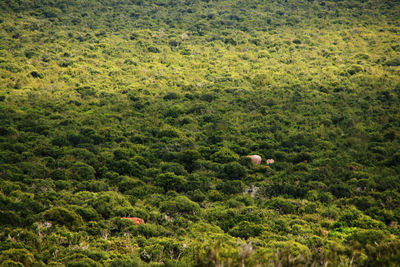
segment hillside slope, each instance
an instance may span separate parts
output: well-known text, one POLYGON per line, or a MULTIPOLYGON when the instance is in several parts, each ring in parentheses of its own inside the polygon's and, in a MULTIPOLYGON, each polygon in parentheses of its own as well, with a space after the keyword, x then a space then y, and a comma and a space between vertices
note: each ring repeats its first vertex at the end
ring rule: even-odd
POLYGON ((0 6, 0 265, 9 266, 227 266, 340 266, 360 266, 393 265, 400 261, 400 66, 400 1, 357 0, 349 1, 269 1, 253 0, 131 1, 57 0, 47 1, 3 0, 0 6), (253 166, 246 155, 259 154, 263 159, 261 166, 253 166), (146 222, 138 225, 122 217, 140 217, 146 222), (266 164, 265 159, 274 159, 274 164, 266 164))

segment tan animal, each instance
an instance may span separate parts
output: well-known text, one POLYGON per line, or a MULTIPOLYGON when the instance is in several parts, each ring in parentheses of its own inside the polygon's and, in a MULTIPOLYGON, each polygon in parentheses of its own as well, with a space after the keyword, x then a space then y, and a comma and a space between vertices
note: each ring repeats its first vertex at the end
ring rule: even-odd
POLYGON ((257 155, 249 155, 246 157, 249 157, 254 165, 260 165, 262 160, 261 156, 257 155))

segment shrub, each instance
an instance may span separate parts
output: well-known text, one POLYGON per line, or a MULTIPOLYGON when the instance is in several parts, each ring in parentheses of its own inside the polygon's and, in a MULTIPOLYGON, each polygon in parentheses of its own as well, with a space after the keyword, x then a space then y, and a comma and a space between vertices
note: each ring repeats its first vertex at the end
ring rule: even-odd
POLYGON ((241 193, 243 190, 243 183, 239 180, 234 180, 232 181, 229 180, 225 181, 216 188, 226 194, 234 194, 241 193))
POLYGON ((86 180, 88 181, 84 181, 78 184, 76 188, 77 191, 82 191, 97 192, 108 191, 109 187, 108 183, 105 182, 107 181, 101 180, 103 181, 95 180, 86 180))
POLYGON ((143 166, 134 161, 129 160, 117 160, 119 161, 113 160, 115 161, 109 161, 108 164, 108 168, 122 175, 136 176, 140 177, 142 174, 143 170, 143 166))
POLYGON ((227 148, 223 147, 218 151, 211 155, 210 159, 213 161, 220 163, 228 163, 230 162, 239 160, 239 155, 227 148))
POLYGON ((112 267, 138 267, 143 266, 140 264, 140 260, 134 256, 128 255, 118 255, 118 256, 106 262, 106 265, 112 267))
POLYGON ((180 135, 180 131, 175 128, 171 126, 165 126, 161 128, 160 128, 157 134, 157 137, 161 137, 159 138, 165 137, 170 138, 179 137, 180 135))
POLYGON ((145 236, 147 238, 160 236, 165 235, 166 231, 165 228, 160 225, 146 223, 138 226, 136 229, 137 234, 145 236))
POLYGON ((171 200, 165 202, 161 204, 161 211, 171 215, 188 214, 193 215, 199 212, 200 211, 200 207, 197 203, 192 201, 188 198, 185 196, 179 196, 171 200))
POLYGON ((375 246, 378 244, 382 243, 384 241, 388 238, 386 233, 379 230, 370 229, 366 230, 361 230, 355 231, 352 235, 348 237, 347 241, 356 241, 364 247, 367 244, 375 246))
POLYGON ((219 176, 223 178, 235 180, 244 178, 247 173, 246 169, 242 165, 237 162, 231 162, 229 163, 224 165, 222 170, 220 171, 219 176))
POLYGON ((210 190, 207 195, 207 197, 210 201, 214 202, 219 201, 223 201, 225 199, 225 195, 222 193, 216 190, 210 190))
POLYGON ((175 92, 169 92, 162 98, 165 100, 173 100, 178 99, 181 97, 175 92))
POLYGON ((6 250, 1 252, 0 257, 0 265, 5 266, 30 266, 36 262, 35 258, 32 253, 25 249, 21 248, 11 248, 13 249, 6 250))
POLYGON ((161 164, 161 168, 162 172, 166 173, 168 172, 173 173, 176 175, 186 175, 187 173, 185 169, 181 164, 173 162, 168 162, 170 163, 163 163, 161 164))
POLYGON ((123 193, 129 190, 135 189, 135 188, 143 186, 144 184, 141 180, 125 176, 123 176, 121 181, 118 183, 118 187, 121 192, 123 193))
POLYGON ((26 174, 33 178, 44 178, 46 175, 47 177, 48 169, 40 163, 34 162, 22 162, 18 164, 25 175, 26 174))
POLYGON ((188 194, 191 199, 192 200, 196 202, 201 202, 205 200, 206 198, 206 196, 201 190, 197 189, 196 190, 192 192, 188 192, 188 194))
POLYGON ((37 54, 35 50, 31 49, 26 49, 24 53, 25 57, 30 58, 28 59, 35 57, 37 54))
POLYGON ((100 266, 100 265, 96 263, 97 262, 89 258, 85 257, 85 258, 74 259, 66 263, 66 267, 96 267, 100 266))
POLYGON ((93 180, 95 177, 95 171, 93 167, 85 163, 81 162, 77 162, 71 166, 70 170, 72 174, 72 176, 71 178, 78 180, 93 180))
POLYGON ((384 65, 389 66, 400 66, 400 57, 396 57, 386 60, 386 63, 385 61, 384 65))
POLYGON ((267 201, 266 206, 273 209, 278 211, 279 213, 284 214, 296 213, 298 209, 298 207, 293 201, 280 197, 275 197, 277 198, 273 198, 267 201))
POLYGON ((347 70, 347 73, 351 75, 353 75, 359 72, 363 71, 363 70, 362 66, 358 65, 354 65, 350 66, 347 70))
POLYGON ((15 238, 16 241, 23 243, 25 248, 29 248, 31 250, 40 248, 41 242, 39 236, 35 233, 29 230, 20 228, 15 228, 10 231, 8 231, 8 233, 11 237, 15 238))
POLYGON ((21 224, 22 222, 20 215, 14 211, 6 210, 0 210, 0 224, 3 225, 17 226, 21 224))
POLYGON ((115 212, 116 211, 120 208, 122 207, 126 207, 127 208, 132 207, 128 200, 122 195, 116 192, 110 191, 105 192, 97 193, 89 202, 89 203, 99 214, 105 218, 109 218, 114 216, 115 212))
POLYGON ((229 234, 233 236, 248 239, 246 238, 258 236, 261 234, 264 229, 263 225, 252 223, 247 221, 243 221, 229 230, 229 234))
POLYGON ((170 190, 180 191, 184 189, 185 184, 187 183, 186 179, 182 176, 176 175, 172 172, 169 172, 158 175, 155 180, 155 185, 162 187, 166 192, 170 190))
POLYGON ((160 49, 154 46, 151 46, 147 48, 148 52, 156 53, 160 53, 161 52, 160 49))
POLYGON ((178 105, 174 105, 168 108, 165 113, 166 117, 176 118, 180 115, 184 113, 184 107, 182 105, 176 104, 178 105))
POLYGON ((96 92, 92 87, 88 86, 82 86, 84 87, 79 87, 75 89, 80 95, 83 98, 87 97, 96 96, 96 92))
POLYGON ((346 227, 357 227, 367 229, 373 228, 377 229, 381 229, 385 227, 383 223, 379 221, 377 221, 364 214, 360 211, 357 209, 353 207, 352 207, 348 209, 339 217, 338 223, 337 221, 334 226, 337 227, 345 226, 346 227))
POLYGON ((82 217, 73 211, 69 209, 62 207, 54 207, 44 212, 43 215, 46 220, 49 220, 68 227, 74 228, 82 225, 83 223, 82 217))
POLYGON ((76 205, 70 207, 85 220, 88 221, 96 221, 100 219, 101 218, 97 212, 92 207, 82 206, 74 206, 76 205))
POLYGON ((200 153, 196 150, 185 150, 180 152, 176 155, 178 161, 183 164, 188 171, 193 171, 196 167, 196 161, 201 159, 202 157, 200 153))
POLYGON ((33 71, 29 74, 34 78, 43 78, 43 74, 40 73, 36 71, 33 71))

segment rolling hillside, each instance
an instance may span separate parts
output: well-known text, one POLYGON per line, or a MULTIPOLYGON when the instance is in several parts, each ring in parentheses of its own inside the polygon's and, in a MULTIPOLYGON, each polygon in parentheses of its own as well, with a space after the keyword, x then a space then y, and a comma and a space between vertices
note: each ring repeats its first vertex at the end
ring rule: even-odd
POLYGON ((387 266, 394 266, 400 262, 400 75, 400 2, 396 0, 284 0, 190 0, 186 1, 148 0, 67 0, 2 0, 0 6, 0 266, 387 266), (247 155, 260 155, 263 160, 260 166, 252 164, 247 155), (138 224, 125 217, 139 217, 146 223, 138 224))

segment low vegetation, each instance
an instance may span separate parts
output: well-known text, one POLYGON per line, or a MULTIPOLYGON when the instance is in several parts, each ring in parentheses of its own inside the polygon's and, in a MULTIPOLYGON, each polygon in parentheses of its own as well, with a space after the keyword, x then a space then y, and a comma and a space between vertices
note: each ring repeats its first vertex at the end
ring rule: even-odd
POLYGON ((394 265, 400 261, 400 58, 400 6, 395 1, 365 0, 236 1, 221 0, 155 1, 129 0, 50 0, 44 1, 2 0, 0 8, 0 266, 361 266, 394 265), (253 165, 247 155, 261 155, 262 165, 253 165), (146 222, 138 225, 124 217, 138 217, 146 222))

